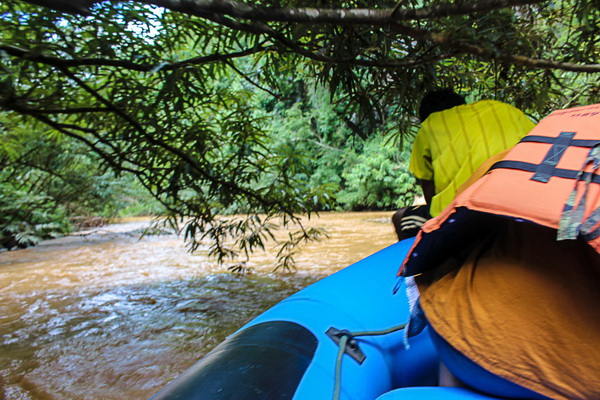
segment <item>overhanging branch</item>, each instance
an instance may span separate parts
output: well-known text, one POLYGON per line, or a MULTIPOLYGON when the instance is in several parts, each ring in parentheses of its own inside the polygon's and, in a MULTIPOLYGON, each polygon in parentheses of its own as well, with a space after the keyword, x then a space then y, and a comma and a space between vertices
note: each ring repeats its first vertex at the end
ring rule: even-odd
POLYGON ((568 71, 591 73, 600 72, 600 64, 579 64, 555 61, 556 60, 530 58, 525 56, 511 54, 465 42, 454 39, 447 35, 437 32, 433 32, 422 29, 405 26, 395 26, 395 30, 400 33, 407 34, 417 39, 423 39, 431 41, 444 47, 454 49, 461 53, 473 55, 488 59, 494 59, 512 64, 541 69, 556 69, 568 71))
POLYGON ((143 128, 139 123, 126 113, 103 97, 79 78, 66 69, 61 69, 63 73, 71 79, 105 106, 110 108, 141 134, 148 142, 169 152, 185 162, 207 180, 219 186, 229 188, 234 192, 242 195, 257 202, 267 209, 277 205, 287 213, 292 214, 285 205, 278 200, 272 200, 266 199, 256 192, 245 188, 233 182, 226 180, 215 174, 210 172, 199 162, 194 158, 178 147, 169 144, 161 140, 156 136, 152 135, 143 128))
POLYGON ((209 19, 233 29, 259 34, 264 34, 269 36, 294 52, 316 61, 337 64, 342 64, 372 67, 397 68, 414 66, 450 58, 461 54, 470 54, 488 59, 494 59, 532 68, 553 69, 587 73, 600 72, 600 64, 579 64, 562 62, 546 59, 537 59, 519 55, 504 53, 470 43, 459 41, 441 33, 399 24, 388 24, 393 31, 418 39, 423 39, 431 41, 439 45, 453 50, 448 53, 429 58, 419 58, 395 61, 391 60, 368 60, 352 58, 344 59, 338 59, 329 57, 306 50, 300 45, 288 39, 282 34, 264 23, 256 22, 249 24, 243 24, 227 18, 213 16, 209 19))
MULTIPOLYGON (((178 212, 168 204, 144 179, 145 173, 142 169, 129 168, 123 163, 116 162, 113 156, 106 152, 95 143, 84 136, 74 132, 69 128, 75 128, 76 130, 87 131, 79 127, 66 125, 57 122, 45 116, 17 106, 7 108, 23 115, 28 115, 65 135, 83 143, 88 146, 91 150, 109 165, 116 171, 124 171, 133 174, 136 178, 148 191, 158 201, 168 210, 173 213, 178 212)), ((130 164, 139 167, 139 164, 127 157, 122 157, 130 164)), ((102 144, 109 144, 105 141, 101 140, 102 144)), ((94 137, 98 137, 101 135, 95 134, 94 137)), ((110 146, 114 152, 114 147, 110 146)))
POLYGON ((403 68, 421 65, 450 58, 456 56, 455 52, 428 57, 420 57, 398 60, 370 60, 355 58, 335 58, 312 52, 304 48, 299 44, 287 38, 281 33, 261 22, 254 22, 250 24, 241 23, 232 19, 214 15, 206 18, 212 21, 232 29, 249 33, 266 35, 272 38, 275 42, 279 43, 292 52, 316 61, 332 64, 343 65, 352 65, 368 67, 395 68, 403 68))
MULTIPOLYGON (((412 8, 400 9, 396 8, 370 9, 290 8, 278 7, 267 7, 255 4, 231 0, 138 0, 141 3, 163 7, 170 10, 192 15, 204 17, 208 14, 216 14, 235 18, 266 22, 284 22, 326 24, 349 25, 362 24, 379 26, 402 21, 427 19, 480 12, 486 12, 497 9, 540 3, 547 0, 481 0, 458 4, 437 4, 433 6, 413 9, 412 8)), ((104 2, 91 0, 26 0, 50 8, 76 13, 89 12, 89 8, 92 4, 104 2)))
POLYGON ((199 65, 228 60, 243 57, 264 51, 270 51, 270 47, 257 46, 246 50, 224 54, 213 54, 206 56, 196 57, 178 62, 174 63, 144 64, 140 64, 125 60, 116 59, 96 58, 67 59, 53 56, 49 56, 11 45, 0 45, 0 51, 3 51, 12 56, 61 68, 88 66, 98 66, 115 67, 133 71, 146 72, 162 70, 174 70, 182 67, 194 65, 199 65))
POLYGON ((112 110, 108 108, 98 107, 80 107, 78 108, 52 109, 27 109, 28 114, 71 114, 94 113, 103 113, 112 112, 112 110))
MULTIPOLYGON (((495 49, 488 49, 480 45, 459 41, 437 32, 431 32, 403 25, 401 21, 429 19, 441 17, 466 14, 540 3, 546 0, 481 0, 458 4, 437 4, 433 6, 414 9, 395 8, 377 9, 332 9, 268 7, 231 0, 138 0, 142 3, 162 7, 175 11, 204 18, 235 30, 258 34, 267 34, 292 51, 314 60, 327 63, 357 65, 371 67, 389 67, 396 68, 422 64, 420 59, 392 61, 388 60, 336 59, 309 51, 268 26, 266 22, 280 22, 322 24, 353 25, 360 24, 382 27, 405 34, 416 39, 425 39, 453 50, 448 53, 453 57, 458 53, 471 54, 486 59, 494 59, 531 68, 554 69, 577 72, 600 72, 600 64, 577 64, 504 53, 495 49)), ((151 71, 155 69, 175 69, 182 66, 227 60, 261 51, 267 51, 271 48, 257 48, 229 54, 217 54, 164 65, 143 65, 121 60, 93 59, 68 60, 31 53, 25 50, 5 45, 0 48, 10 54, 61 67, 88 65, 100 65, 113 66, 140 71, 151 71)), ((73 5, 73 12, 102 1, 84 0, 63 0, 58 2, 47 0, 27 0, 34 3, 57 9, 65 9, 69 4, 73 5)), ((438 59, 449 58, 440 55, 438 59)))

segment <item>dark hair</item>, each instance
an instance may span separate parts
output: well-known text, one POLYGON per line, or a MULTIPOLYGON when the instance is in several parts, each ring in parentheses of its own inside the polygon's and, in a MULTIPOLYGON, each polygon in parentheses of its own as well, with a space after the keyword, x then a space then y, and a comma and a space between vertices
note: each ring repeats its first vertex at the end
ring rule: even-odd
POLYGON ((419 117, 422 123, 430 114, 452 108, 456 106, 467 104, 464 98, 453 91, 448 89, 444 89, 442 90, 433 91, 426 94, 421 101, 419 109, 419 117))

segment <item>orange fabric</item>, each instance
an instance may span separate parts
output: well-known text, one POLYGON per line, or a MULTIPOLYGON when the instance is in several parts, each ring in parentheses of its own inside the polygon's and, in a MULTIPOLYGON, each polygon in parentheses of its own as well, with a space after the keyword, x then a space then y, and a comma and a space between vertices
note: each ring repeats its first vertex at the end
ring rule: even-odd
POLYGON ((453 271, 430 285, 420 284, 422 308, 433 328, 452 346, 486 370, 536 392, 557 400, 600 399, 600 314, 597 310, 600 298, 600 256, 582 241, 568 241, 556 242, 554 230, 527 223, 519 223, 507 220, 505 227, 497 236, 472 252, 460 269, 453 271))
MULTIPOLYGON (((558 229, 563 210, 568 198, 575 187, 575 181, 571 179, 553 177, 546 183, 531 180, 534 173, 510 169, 495 169, 476 180, 462 191, 439 215, 425 223, 403 264, 399 272, 401 274, 409 261, 410 255, 418 246, 422 235, 434 232, 441 227, 459 207, 465 207, 471 210, 526 220, 551 228, 558 229)), ((576 132, 575 139, 592 140, 600 140, 600 104, 555 111, 541 121, 529 134, 554 138, 558 137, 561 132, 576 132)), ((521 142, 510 150, 502 160, 521 161, 536 164, 542 163, 552 144, 521 142)), ((559 161, 556 168, 579 171, 590 149, 578 147, 569 147, 559 161)), ((600 206, 600 185, 591 183, 587 197, 584 219, 600 206)), ((590 241, 590 245, 600 253, 600 237, 590 241)))
MULTIPOLYGON (((474 210, 524 219, 552 228, 557 228, 565 204, 575 185, 575 181, 570 179, 553 178, 547 183, 536 182, 531 180, 532 173, 524 171, 503 169, 498 169, 492 171, 463 191, 455 200, 452 205, 444 210, 440 216, 424 225, 423 230, 429 232, 436 230, 457 207, 465 207, 474 210)), ((589 216, 594 209, 600 206, 600 187, 591 184, 585 216, 589 216)), ((596 241, 590 244, 600 251, 600 244, 596 241)), ((579 157, 580 165, 576 169, 580 168, 586 155, 579 157)), ((586 149, 573 149, 582 151, 587 154, 586 149)))
MULTIPOLYGON (((464 206, 471 209, 526 219, 553 228, 557 228, 566 202, 575 186, 574 180, 553 177, 546 183, 531 181, 532 173, 517 170, 499 169, 487 175, 456 201, 455 207, 464 206)), ((596 140, 600 138, 598 127, 600 123, 600 104, 556 111, 541 121, 529 134, 555 138, 562 132, 576 132, 575 139, 596 140)), ((519 143, 506 155, 505 160, 524 161, 537 164, 542 162, 552 145, 537 143, 519 143)), ((569 147, 560 159, 556 168, 580 171, 590 148, 569 147)), ((585 214, 585 218, 600 205, 600 188, 596 185, 591 185, 585 214)), ((600 238, 590 244, 600 252, 600 238)))
MULTIPOLYGON (((485 174, 464 189, 442 213, 425 224, 400 269, 416 274, 443 262, 458 251, 444 244, 475 246, 461 267, 428 284, 425 279, 433 275, 435 270, 418 277, 422 307, 433 328, 449 343, 466 356, 490 372, 554 399, 563 400, 600 399, 600 313, 595 309, 600 300, 600 238, 590 239, 588 247, 582 239, 555 241, 565 205, 577 183, 572 179, 551 177, 547 183, 532 180, 533 173, 519 170, 497 168, 485 174), (464 232, 476 232, 479 236, 491 235, 488 241, 477 235, 473 240, 478 243, 464 243, 464 232), (477 221, 489 221, 494 220, 494 232, 477 221), (489 215, 507 216, 513 219, 494 218, 489 215)), ((575 132, 575 139, 600 140, 600 104, 557 111, 541 121, 530 134, 555 138, 563 132, 575 132)), ((520 142, 502 159, 539 165, 549 153, 552 144, 520 142)), ((555 168, 580 171, 589 152, 590 148, 568 147, 555 168)), ((588 189, 584 219, 600 206, 600 185, 592 182, 588 189)))
POLYGON ((509 153, 511 149, 507 149, 491 157, 487 160, 482 163, 480 167, 475 170, 469 179, 462 184, 456 191, 456 195, 458 195, 464 191, 476 181, 486 174, 489 170, 496 162, 501 160, 509 153))

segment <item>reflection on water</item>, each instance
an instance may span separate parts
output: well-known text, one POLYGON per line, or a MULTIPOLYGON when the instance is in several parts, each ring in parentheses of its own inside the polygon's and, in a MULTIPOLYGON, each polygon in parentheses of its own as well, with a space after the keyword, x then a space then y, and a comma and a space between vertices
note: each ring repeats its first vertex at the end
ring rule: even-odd
POLYGON ((232 332, 270 306, 309 284, 394 242, 394 235, 389 220, 391 213, 326 213, 308 223, 324 227, 331 235, 330 239, 305 246, 297 258, 299 273, 290 275, 272 274, 274 254, 267 252, 255 256, 249 264, 257 273, 241 277, 232 275, 201 252, 188 254, 178 237, 167 235, 140 238, 136 232, 147 222, 133 222, 109 226, 84 236, 74 236, 46 242, 36 248, 0 253, 0 399, 146 399, 183 371, 232 332))

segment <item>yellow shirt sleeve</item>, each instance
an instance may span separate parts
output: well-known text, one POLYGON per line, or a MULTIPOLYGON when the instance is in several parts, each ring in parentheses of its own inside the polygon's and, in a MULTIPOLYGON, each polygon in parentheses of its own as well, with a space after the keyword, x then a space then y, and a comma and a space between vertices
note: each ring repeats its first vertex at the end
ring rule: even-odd
POLYGON ((409 169, 417 179, 428 180, 433 180, 433 174, 432 157, 430 144, 426 137, 427 135, 425 129, 421 128, 418 132, 414 141, 410 160, 409 169))

